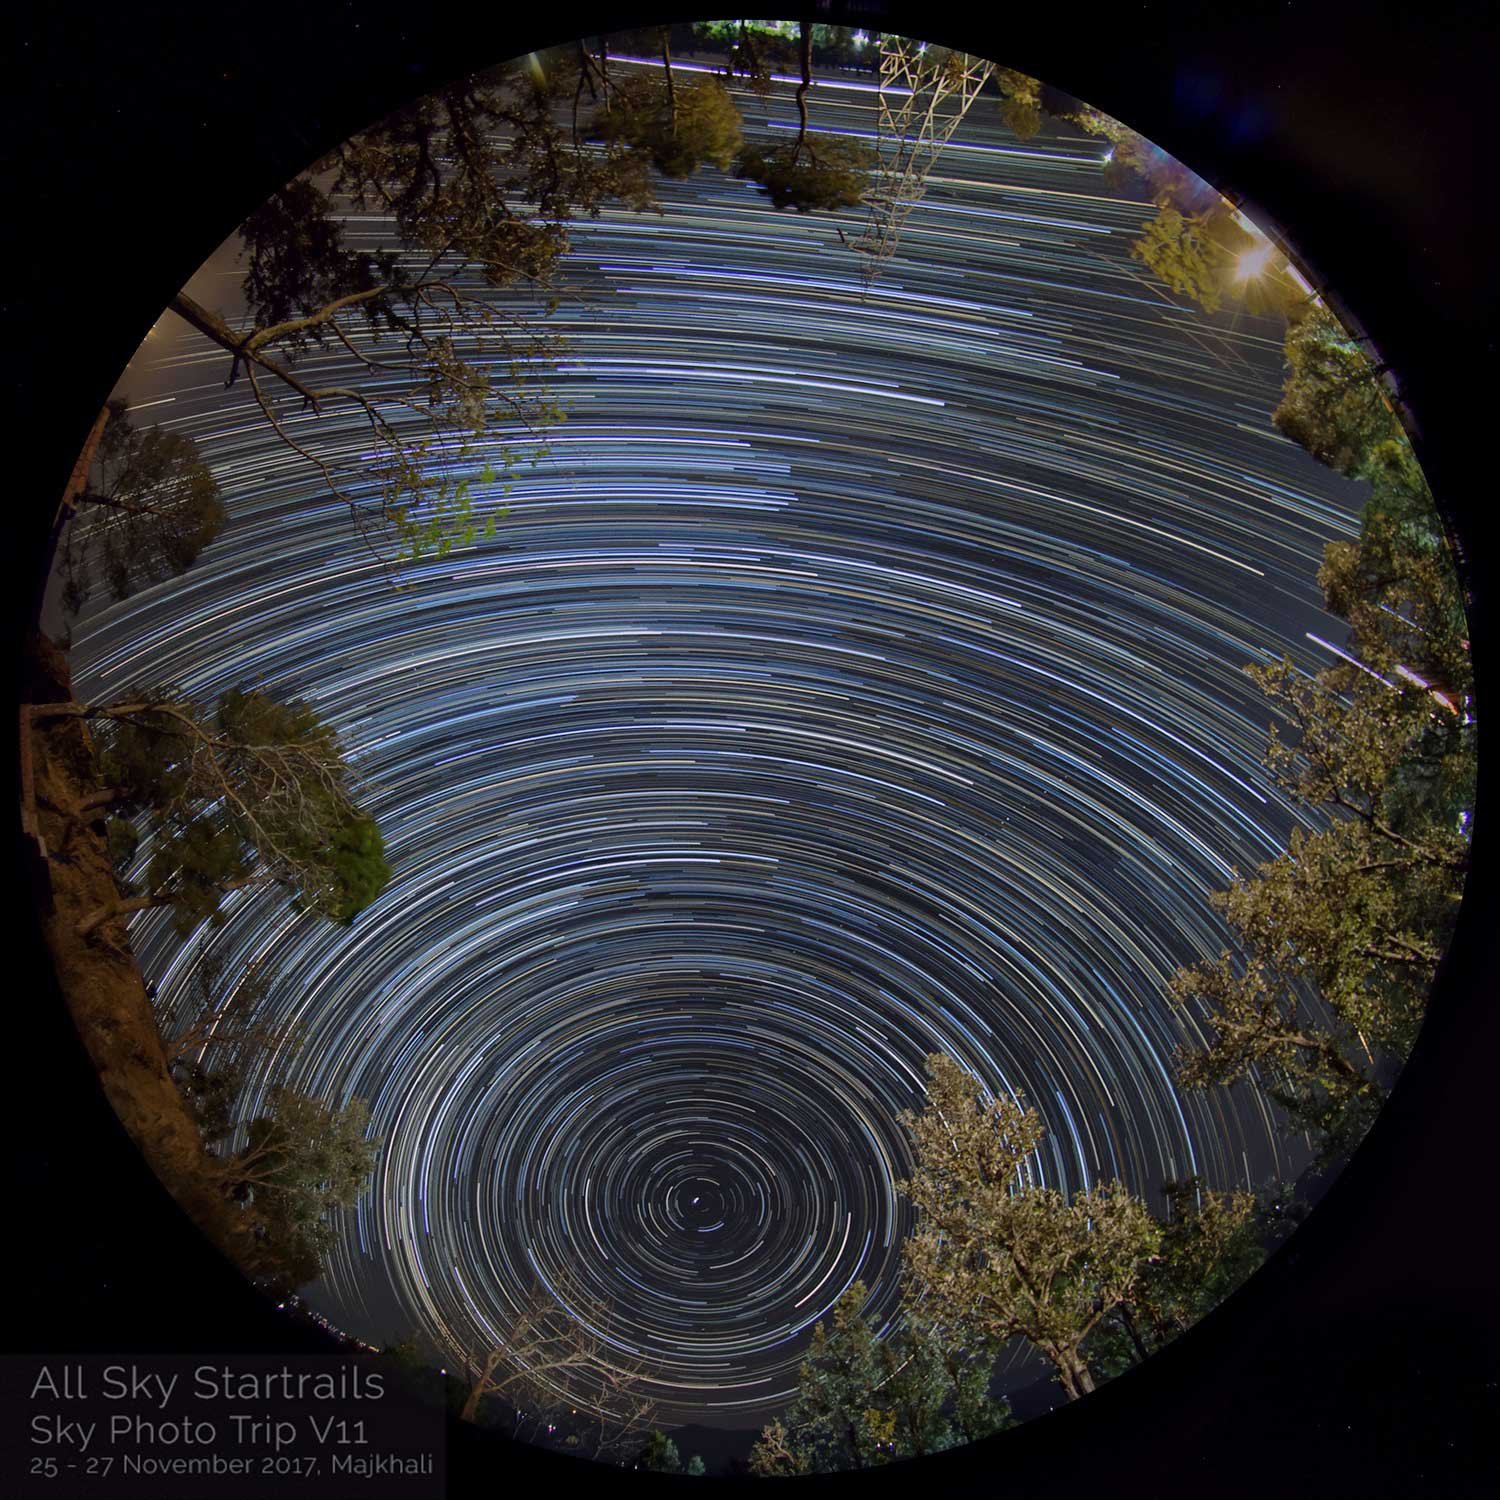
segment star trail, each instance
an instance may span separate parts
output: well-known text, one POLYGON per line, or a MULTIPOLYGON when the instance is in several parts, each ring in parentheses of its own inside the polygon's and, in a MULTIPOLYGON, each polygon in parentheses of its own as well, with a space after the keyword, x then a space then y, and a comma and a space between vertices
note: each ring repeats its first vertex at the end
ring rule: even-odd
MULTIPOLYGON (((714 171, 659 185, 661 216, 614 209, 573 226, 553 328, 569 340, 549 381, 567 416, 544 458, 521 467, 495 538, 387 580, 307 466, 274 439, 211 347, 168 317, 121 385, 153 420, 196 440, 224 490, 232 525, 189 573, 81 621, 72 658, 81 699, 150 679, 204 699, 241 684, 308 699, 343 735, 395 874, 385 894, 343 930, 261 892, 232 895, 225 924, 180 940, 157 912, 134 918, 131 939, 168 1015, 204 955, 262 963, 301 1042, 262 1064, 246 1107, 279 1082, 338 1103, 363 1096, 385 1143, 375 1178, 308 1301, 335 1323, 377 1343, 410 1331, 453 1358, 498 1344, 533 1284, 572 1286, 609 1307, 605 1337, 648 1365, 664 1419, 755 1426, 791 1392, 809 1331, 857 1277, 880 1318, 894 1317, 908 1156, 897 1114, 920 1104, 923 1056, 948 1050, 993 1089, 1019 1092, 1047 1122, 1034 1179, 1069 1191, 1118 1176, 1139 1194, 1192 1171, 1217 1189, 1249 1186, 1306 1161, 1251 1090, 1178 1091, 1171 1055, 1192 1033, 1164 999, 1167 976, 1225 944, 1206 895, 1280 850, 1298 817, 1260 765, 1269 711, 1241 668, 1288 654, 1311 671, 1343 637, 1314 583, 1324 544, 1355 535, 1361 494, 1271 427, 1283 365, 1278 322, 1177 304, 1129 256, 1146 210, 1102 184, 1103 144, 1058 125, 1021 144, 982 98, 947 149, 868 301, 848 248, 860 216, 777 213, 753 185, 714 171)), ((814 129, 870 137, 875 117, 870 85, 846 78, 811 90, 814 129)), ((751 140, 796 128, 790 86, 763 100, 734 88, 751 140)), ((347 458, 363 451, 356 421, 304 414, 297 434, 347 458)), ((390 226, 356 219, 351 242, 377 244, 390 226)))

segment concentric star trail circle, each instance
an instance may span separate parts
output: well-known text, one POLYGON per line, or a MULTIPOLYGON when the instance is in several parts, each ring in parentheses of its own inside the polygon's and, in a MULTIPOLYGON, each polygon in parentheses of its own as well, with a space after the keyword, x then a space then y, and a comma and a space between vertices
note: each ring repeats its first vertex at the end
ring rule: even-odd
MULTIPOLYGON (((241 683, 308 698, 345 736, 395 872, 388 890, 345 931, 248 892, 184 946, 157 913, 137 918, 131 936, 169 1014, 202 956, 262 961, 301 1044, 263 1062, 246 1107, 274 1083, 370 1104, 385 1148, 312 1304, 376 1342, 411 1331, 456 1357, 500 1342, 534 1282, 609 1308, 600 1333, 648 1363, 665 1420, 758 1421, 791 1390, 809 1328, 860 1277, 880 1318, 894 1315, 907 1159, 897 1113, 920 1103, 921 1058, 939 1048, 1038 1107, 1047 1125, 1037 1178, 1069 1190, 1118 1176, 1139 1193, 1194 1170, 1215 1187, 1243 1186, 1300 1161, 1251 1091, 1180 1094, 1170 1064, 1187 1024, 1163 1000, 1165 978, 1224 943, 1205 896, 1279 850, 1296 818, 1260 765, 1268 713, 1241 667, 1285 653, 1312 669, 1339 628, 1320 610, 1314 577, 1324 543, 1353 535, 1361 493, 1284 441, 1268 422, 1281 380, 1280 327, 1243 314, 1201 315, 1140 280, 1128 249, 1147 211, 1103 189, 1099 144, 1058 127, 1021 146, 976 105, 868 302, 831 217, 775 214, 751 185, 713 172, 662 187, 663 217, 613 210, 575 227, 557 326, 571 341, 553 382, 569 417, 546 460, 520 474, 497 538, 386 584, 302 463, 274 440, 202 340, 164 322, 124 385, 154 419, 197 440, 229 497, 232 527, 187 576, 85 619, 73 652, 79 694, 94 697, 149 677, 205 698, 241 683)), ((869 132, 871 98, 827 83, 813 90, 818 129, 869 132)), ((296 432, 324 452, 363 453, 356 423, 300 416, 296 432)), ((737 91, 751 137, 788 128, 795 110, 782 88, 767 103, 737 91)))

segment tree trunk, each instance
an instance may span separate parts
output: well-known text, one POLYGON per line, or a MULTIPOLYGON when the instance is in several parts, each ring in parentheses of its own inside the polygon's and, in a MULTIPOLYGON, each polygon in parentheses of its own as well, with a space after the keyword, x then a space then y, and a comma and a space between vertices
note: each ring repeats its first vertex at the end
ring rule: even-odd
POLYGON ((492 1351, 487 1357, 478 1377, 472 1386, 461 1409, 460 1415, 463 1420, 473 1421, 475 1417, 481 1401, 495 1388, 492 1379, 494 1371, 500 1359, 500 1351, 492 1351))
MULTIPOLYGON (((195 1119, 168 1071, 164 1050, 141 975, 128 951, 78 939, 76 927, 90 912, 118 897, 105 840, 74 821, 69 862, 45 865, 46 888, 42 892, 44 938, 51 955, 61 993, 111 1106, 163 1185, 217 1248, 254 1275, 264 1264, 254 1238, 254 1219, 225 1200, 219 1172, 205 1148, 195 1119)), ((71 713, 33 732, 39 829, 48 847, 58 847, 71 819, 64 811, 99 789, 86 726, 71 713)), ((51 642, 37 634, 31 642, 31 695, 71 702, 72 687, 65 659, 51 642)))
POLYGON ((669 43, 669 31, 663 27, 660 33, 662 58, 664 65, 671 132, 675 137, 677 122, 676 111, 675 86, 671 63, 669 43))
POLYGON ((239 336, 220 318, 181 291, 171 300, 170 308, 199 332, 233 356, 230 378, 225 385, 233 383, 241 361, 249 360, 268 371, 293 389, 316 410, 319 404, 319 393, 310 388, 285 367, 252 349, 249 344, 255 333, 239 336))
POLYGON ((812 84, 812 27, 810 22, 804 21, 800 22, 799 46, 801 70, 801 81, 795 95, 799 116, 799 131, 792 158, 794 165, 799 158, 805 144, 809 123, 806 95, 812 84))
POLYGON ((97 492, 91 492, 85 497, 90 505, 96 506, 126 515, 172 519, 177 513, 174 509, 136 502, 126 501, 97 492))
POLYGON ((1075 1348, 1047 1350, 1058 1371, 1059 1383, 1070 1401, 1076 1400, 1095 1389, 1090 1370, 1075 1348))
POLYGON ((124 794, 119 788, 103 788, 98 791, 90 794, 80 800, 73 811, 78 814, 88 813, 100 808, 112 805, 120 800, 124 794))
POLYGON ((202 306, 184 292, 179 292, 169 304, 170 308, 200 333, 233 355, 237 362, 243 355, 244 339, 236 334, 223 319, 202 306))
POLYGON ((120 899, 99 906, 79 920, 74 932, 80 938, 86 938, 105 922, 113 918, 170 904, 170 897, 155 896, 120 899))
POLYGON ((46 581, 51 574, 57 549, 68 523, 76 512, 80 497, 86 485, 109 413, 107 405, 98 414, 76 461, 60 501, 48 539, 43 568, 38 575, 40 580, 32 613, 33 617, 40 615, 45 597, 46 581))
POLYGON ((1136 1349, 1140 1361, 1144 1362, 1148 1357, 1148 1353, 1139 1333, 1128 1304, 1122 1302, 1118 1309, 1123 1324, 1136 1349))
POLYGON ((102 435, 110 414, 108 405, 99 412, 71 473, 59 506, 57 518, 54 524, 54 543, 67 519, 76 509, 80 498, 85 488, 102 435))

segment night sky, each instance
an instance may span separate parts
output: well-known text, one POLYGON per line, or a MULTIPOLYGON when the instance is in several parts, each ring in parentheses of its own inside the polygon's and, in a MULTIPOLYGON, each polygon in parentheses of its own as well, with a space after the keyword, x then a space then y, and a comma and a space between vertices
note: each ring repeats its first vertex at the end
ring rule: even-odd
MULTIPOLYGON (((894 1312, 907 1159, 896 1113, 919 1104, 922 1056, 951 1051, 991 1088, 1019 1091, 1048 1125, 1033 1179, 1071 1191, 1118 1176, 1140 1194, 1191 1171, 1216 1188, 1248 1187, 1306 1163, 1250 1090, 1184 1095, 1172 1085, 1171 1054, 1189 1035, 1162 998, 1167 976, 1224 944, 1205 896, 1282 848, 1296 817, 1260 765, 1269 710, 1241 668, 1288 653, 1309 670, 1327 663, 1340 626, 1321 611, 1314 576, 1325 543, 1354 535, 1363 490, 1320 467, 1270 426, 1281 380, 1281 324, 1231 311, 1212 317, 1152 286, 1128 249, 1149 209, 1113 196, 1100 180, 1104 143, 1059 126, 1019 144, 983 98, 948 151, 868 302, 851 251, 862 217, 778 214, 753 186, 710 170, 660 190, 662 217, 612 210, 575 228, 554 326, 572 341, 553 382, 568 417, 541 463, 522 471, 496 539, 387 581, 305 463, 268 432, 215 348, 165 317, 120 389, 153 403, 135 414, 195 438, 224 490, 232 525, 186 576, 81 621, 72 660, 80 699, 165 681, 202 700, 240 684, 309 700, 344 736, 395 873, 386 893, 347 930, 296 914, 274 894, 231 896, 227 924, 181 943, 159 913, 131 926, 142 968, 170 1012, 203 955, 263 962, 304 1044, 267 1061, 254 1083, 368 1100, 386 1149, 312 1303, 340 1326, 376 1342, 411 1331, 451 1355, 495 1344, 532 1281, 570 1276, 613 1309, 608 1335, 649 1361, 665 1419, 754 1426, 790 1393, 808 1332, 857 1277, 883 1318, 894 1312)), ((815 129, 872 131, 870 85, 820 82, 810 98, 815 129)), ((736 89, 751 137, 794 127, 791 91, 763 103, 736 89)), ((357 457, 361 431, 335 414, 298 419, 299 436, 357 457)))

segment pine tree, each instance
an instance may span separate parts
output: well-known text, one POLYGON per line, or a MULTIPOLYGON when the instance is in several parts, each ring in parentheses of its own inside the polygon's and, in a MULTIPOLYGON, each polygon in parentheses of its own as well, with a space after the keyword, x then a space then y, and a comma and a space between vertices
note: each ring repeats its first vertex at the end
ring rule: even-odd
POLYGON ((267 200, 243 225, 245 318, 233 320, 182 292, 170 304, 172 311, 229 357, 228 383, 244 378, 260 416, 285 445, 316 470, 331 495, 347 504, 361 535, 383 561, 414 561, 493 530, 498 471, 516 463, 523 443, 545 456, 545 432, 562 418, 540 373, 563 346, 543 323, 570 223, 617 199, 639 207, 652 196, 638 164, 619 151, 591 151, 559 121, 569 99, 584 87, 579 65, 563 54, 547 54, 532 68, 501 70, 452 82, 361 133, 267 200), (290 419, 338 412, 357 419, 367 442, 354 463, 319 442, 317 424, 290 419), (354 212, 378 215, 393 228, 392 240, 371 251, 351 246, 345 227, 354 212), (538 293, 529 317, 490 291, 538 293), (318 375, 296 359, 312 347, 323 353, 318 375))
POLYGON ((222 1171, 227 1190, 253 1208, 267 1268, 261 1275, 279 1290, 291 1290, 316 1278, 338 1235, 331 1214, 338 1208, 352 1208, 370 1179, 382 1142, 369 1134, 369 1108, 357 1098, 336 1109, 309 1096, 284 1088, 272 1089, 265 1111, 248 1124, 245 1147, 224 1159, 222 1171))
POLYGON ((742 119, 726 87, 716 76, 682 83, 673 74, 668 47, 664 39, 661 45, 665 66, 664 79, 636 78, 614 86, 606 108, 595 116, 591 133, 600 140, 622 143, 668 178, 684 179, 709 163, 723 171, 731 167, 742 141, 742 119))
POLYGON ((1208 312, 1218 312, 1228 289, 1234 257, 1250 245, 1251 238, 1222 207, 1186 216, 1168 201, 1160 205, 1156 215, 1144 225, 1142 237, 1133 243, 1131 253, 1176 293, 1188 297, 1208 312))
POLYGON ((1010 1424, 1008 1405, 989 1399, 988 1387, 999 1348, 936 1323, 922 1310, 911 1308, 899 1327, 882 1338, 865 1312, 868 1294, 865 1284, 855 1281, 834 1306, 831 1322, 817 1324, 799 1375, 798 1395, 784 1415, 764 1428, 751 1455, 751 1472, 766 1477, 872 1468, 894 1460, 921 1456, 980 1439, 1010 1424))
POLYGON ((1393 1068, 1408 1055, 1425 1012, 1426 997, 1455 920, 1468 862, 1467 832, 1453 805, 1473 796, 1473 726, 1437 705, 1426 687, 1384 681, 1344 664, 1308 678, 1287 662, 1249 669, 1292 732, 1290 741, 1272 724, 1266 763, 1287 793, 1330 820, 1322 831, 1295 830, 1287 851, 1210 899, 1233 933, 1236 949, 1175 974, 1170 992, 1195 1028, 1195 1039, 1179 1052, 1178 1075, 1188 1088, 1206 1088, 1256 1076, 1295 1122, 1316 1134, 1328 1159, 1357 1143, 1388 1092, 1393 1068))

